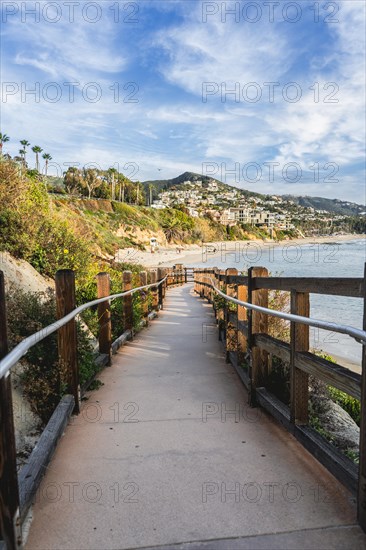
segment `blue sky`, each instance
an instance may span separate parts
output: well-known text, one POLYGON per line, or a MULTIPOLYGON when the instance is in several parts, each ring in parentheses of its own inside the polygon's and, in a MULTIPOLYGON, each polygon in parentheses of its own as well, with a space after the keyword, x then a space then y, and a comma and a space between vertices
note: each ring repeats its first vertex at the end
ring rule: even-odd
POLYGON ((173 177, 187 170, 212 175, 228 183, 258 192, 305 194, 365 202, 365 167, 364 163, 365 125, 364 109, 365 85, 365 5, 364 1, 317 2, 304 0, 295 2, 228 2, 176 0, 77 2, 26 2, 4 1, 2 5, 1 72, 1 130, 12 138, 3 148, 13 154, 18 154, 20 138, 39 145, 54 158, 50 173, 61 173, 71 164, 95 163, 103 169, 114 165, 134 179, 144 180, 173 177), (35 95, 25 92, 36 89, 35 95))

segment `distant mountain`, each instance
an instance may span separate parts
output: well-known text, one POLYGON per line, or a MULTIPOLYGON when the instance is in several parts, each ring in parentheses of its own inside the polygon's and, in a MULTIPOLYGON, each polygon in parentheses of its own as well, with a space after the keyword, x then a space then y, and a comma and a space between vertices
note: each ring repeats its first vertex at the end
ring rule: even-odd
POLYGON ((333 213, 348 216, 352 216, 359 215, 366 211, 366 205, 361 205, 347 201, 343 201, 339 199, 331 199, 319 197, 303 196, 284 195, 281 197, 285 200, 291 200, 297 204, 304 207, 312 207, 316 210, 324 210, 333 213))
POLYGON ((216 181, 223 186, 230 187, 225 184, 219 181, 207 176, 203 176, 192 172, 186 172, 176 177, 171 179, 147 181, 143 182, 143 186, 147 187, 150 185, 154 186, 158 193, 163 190, 167 190, 171 187, 182 184, 186 181, 194 182, 200 180, 204 184, 208 183, 211 179, 216 181))
MULTIPOLYGON (((239 189, 234 186, 224 183, 217 179, 210 176, 206 176, 191 172, 186 172, 176 177, 171 179, 161 180, 154 180, 142 182, 142 183, 147 191, 149 185, 154 185, 154 197, 158 195, 161 191, 166 190, 172 187, 183 184, 185 181, 189 181, 193 182, 198 181, 202 181, 203 186, 207 185, 209 181, 216 181, 221 189, 239 189)), ((257 193, 241 189, 240 190, 244 196, 263 197, 258 193, 257 193)))
MULTIPOLYGON (((346 216, 352 216, 359 215, 366 211, 366 206, 347 201, 343 201, 339 199, 331 199, 319 197, 287 195, 281 195, 283 200, 290 200, 299 205, 305 207, 311 207, 317 210, 324 210, 329 212, 346 216)), ((264 198, 266 195, 261 194, 246 190, 241 189, 231 185, 226 184, 215 178, 191 172, 185 172, 177 177, 164 180, 155 180, 142 182, 147 191, 150 184, 153 186, 153 197, 156 198, 161 191, 166 190, 172 187, 183 184, 186 180, 192 182, 201 180, 204 186, 211 180, 215 180, 218 184, 219 188, 224 189, 238 189, 244 197, 257 197, 264 198)))

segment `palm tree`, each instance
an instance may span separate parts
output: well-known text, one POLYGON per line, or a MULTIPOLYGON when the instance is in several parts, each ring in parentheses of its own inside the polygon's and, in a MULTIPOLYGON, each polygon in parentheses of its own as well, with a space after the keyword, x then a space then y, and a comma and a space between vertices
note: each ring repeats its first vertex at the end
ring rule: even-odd
POLYGON ((25 158, 26 150, 24 149, 20 149, 19 152, 20 155, 22 160, 22 163, 25 164, 25 158))
POLYGON ((46 153, 45 152, 42 156, 45 161, 45 175, 47 178, 48 165, 48 163, 51 159, 52 161, 52 156, 50 154, 46 153))
POLYGON ((7 135, 0 132, 0 156, 2 156, 2 151, 3 145, 4 143, 9 141, 10 139, 7 135))
POLYGON ((33 148, 32 146, 32 150, 36 155, 36 167, 35 167, 38 172, 39 172, 39 154, 44 150, 39 146, 34 146, 33 148))
POLYGON ((118 176, 119 186, 119 202, 124 202, 125 200, 125 177, 123 174, 119 174, 118 176))
POLYGON ((151 184, 149 184, 149 205, 150 207, 152 203, 153 191, 154 186, 151 184))
POLYGON ((107 174, 107 180, 111 185, 111 200, 115 200, 116 196, 115 198, 116 192, 115 194, 116 188, 116 181, 115 177, 117 176, 118 178, 118 172, 116 168, 112 167, 108 169, 107 174))
POLYGON ((26 148, 30 146, 30 143, 26 140, 21 140, 20 142, 22 146, 22 148, 24 151, 24 164, 26 164, 26 148))

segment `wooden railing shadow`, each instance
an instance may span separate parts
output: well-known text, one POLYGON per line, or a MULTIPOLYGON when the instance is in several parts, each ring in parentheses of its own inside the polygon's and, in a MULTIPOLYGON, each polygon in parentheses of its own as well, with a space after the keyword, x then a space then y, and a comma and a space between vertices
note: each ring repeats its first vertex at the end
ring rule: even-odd
POLYGON ((252 310, 240 305, 233 307, 225 298, 217 299, 214 288, 223 289, 226 295, 247 303, 268 308, 268 294, 271 289, 290 292, 290 308, 292 314, 309 317, 310 307, 310 293, 356 297, 364 300, 364 311, 363 330, 366 331, 366 269, 364 278, 316 278, 294 277, 270 277, 267 269, 263 267, 251 267, 246 276, 238 274, 237 269, 194 269, 195 281, 194 290, 203 298, 212 303, 219 329, 219 336, 225 347, 227 361, 231 362, 248 391, 250 404, 263 407, 300 441, 325 467, 357 496, 358 521, 366 532, 366 346, 364 341, 362 348, 362 375, 353 372, 341 365, 330 361, 310 352, 309 337, 309 326, 298 322, 290 322, 290 343, 268 335, 268 314, 252 310), (331 386, 340 390, 361 401, 360 443, 359 448, 359 466, 309 426, 309 374, 331 386), (277 357, 290 365, 290 402, 288 406, 270 391, 269 384, 272 357, 277 357))
MULTIPOLYGON (((76 315, 61 327, 61 322, 64 317, 73 313, 76 307, 75 290, 75 273, 69 269, 56 272, 55 281, 57 315, 60 325, 57 329, 58 354, 66 372, 67 388, 66 393, 60 400, 25 465, 18 473, 10 367, 0 370, 0 549, 4 544, 7 550, 22 549, 22 524, 27 515, 42 478, 68 422, 71 414, 79 414, 81 399, 98 373, 105 367, 112 365, 112 355, 134 335, 132 293, 121 297, 124 323, 124 331, 113 343, 110 300, 111 288, 109 273, 98 273, 97 278, 97 297, 104 300, 98 304, 99 342, 99 352, 95 360, 97 372, 80 387, 77 353, 76 315)), ((178 264, 173 268, 158 268, 140 272, 138 289, 149 286, 146 292, 139 289, 142 312, 141 327, 147 326, 163 307, 167 288, 185 283, 186 275, 182 264, 178 264)), ((0 270, 0 369, 2 360, 9 355, 5 285, 4 274, 0 270)), ((121 292, 135 292, 132 286, 132 272, 124 271, 121 278, 121 292)), ((40 334, 35 344, 48 335, 40 334)))

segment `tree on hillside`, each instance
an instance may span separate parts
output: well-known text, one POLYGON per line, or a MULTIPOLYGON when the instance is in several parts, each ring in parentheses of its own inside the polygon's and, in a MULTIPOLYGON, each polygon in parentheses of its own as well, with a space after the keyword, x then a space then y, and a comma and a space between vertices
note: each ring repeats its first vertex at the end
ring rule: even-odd
POLYGON ((112 200, 116 200, 116 184, 118 177, 118 172, 116 168, 112 167, 108 169, 107 174, 107 180, 111 187, 111 196, 112 200))
POLYGON ((185 235, 192 231, 194 226, 194 222, 192 218, 182 211, 175 209, 164 209, 161 214, 160 222, 168 242, 170 242, 174 239, 183 239, 185 235))
POLYGON ((38 172, 39 172, 39 154, 44 150, 39 146, 34 146, 33 148, 32 146, 32 151, 35 153, 36 157, 36 165, 35 167, 38 172))
POLYGON ((22 146, 22 150, 24 150, 24 154, 23 156, 24 160, 24 164, 26 164, 26 159, 27 147, 31 146, 30 145, 30 144, 27 140, 23 139, 25 140, 20 140, 20 142, 22 146))
POLYGON ((46 153, 45 152, 42 156, 45 161, 45 176, 47 177, 48 168, 48 164, 51 159, 52 161, 52 156, 50 154, 46 153))
POLYGON ((0 132, 0 156, 2 156, 3 152, 3 144, 9 141, 11 139, 7 135, 0 132))
POLYGON ((149 189, 149 205, 150 207, 153 201, 153 192, 154 186, 151 184, 150 183, 148 187, 149 189))
POLYGON ((82 186, 87 188, 88 194, 88 198, 91 198, 94 190, 101 186, 103 183, 103 179, 99 173, 98 170, 90 168, 86 169, 84 168, 82 172, 82 178, 81 182, 82 186))
POLYGON ((75 194, 81 191, 82 187, 81 182, 82 176, 81 178, 81 173, 79 169, 75 167, 69 167, 67 171, 64 174, 64 183, 65 189, 68 194, 75 194))
POLYGON ((145 205, 146 201, 144 188, 140 182, 133 182, 127 178, 123 177, 125 178, 124 183, 124 199, 126 203, 140 205, 145 205))
POLYGON ((127 179, 122 173, 118 174, 118 181, 119 189, 118 198, 119 202, 125 202, 125 187, 127 179))

